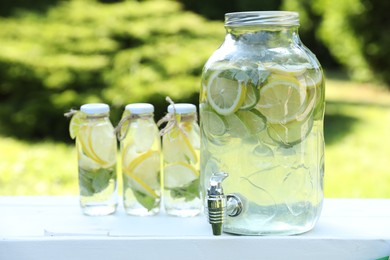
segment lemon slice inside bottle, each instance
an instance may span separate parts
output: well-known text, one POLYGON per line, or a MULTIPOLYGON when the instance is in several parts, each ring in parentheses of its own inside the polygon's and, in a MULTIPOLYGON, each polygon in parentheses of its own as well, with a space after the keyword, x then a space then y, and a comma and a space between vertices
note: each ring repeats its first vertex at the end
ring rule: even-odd
POLYGON ((142 154, 131 161, 129 165, 124 167, 124 172, 132 181, 132 187, 136 190, 151 197, 155 198, 159 197, 155 190, 158 190, 160 186, 160 182, 159 180, 161 164, 160 163, 160 153, 157 151, 153 151, 151 150, 142 154))
POLYGON ((145 152, 149 150, 152 146, 157 138, 158 132, 157 128, 156 127, 152 121, 145 119, 142 119, 138 120, 136 128, 134 130, 134 144, 137 150, 137 152, 145 152))
POLYGON ((195 149, 193 143, 190 139, 191 136, 187 136, 179 129, 175 128, 167 134, 163 136, 163 147, 164 161, 167 163, 184 162, 197 164, 199 156, 198 153, 195 149))
POLYGON ((82 150, 86 157, 90 158, 101 166, 105 165, 108 163, 97 156, 92 147, 90 136, 92 128, 89 126, 85 126, 80 127, 79 130, 77 137, 78 141, 81 144, 82 150))
POLYGON ((267 119, 268 122, 273 123, 286 123, 295 119, 301 112, 306 99, 306 87, 301 87, 299 81, 294 77, 282 75, 272 75, 264 86, 260 89, 260 99, 256 107, 267 119))
POLYGON ((299 143, 307 137, 311 130, 313 126, 313 118, 310 116, 301 121, 295 120, 290 122, 286 124, 268 124, 268 128, 267 128, 269 136, 276 142, 284 146, 289 147, 299 143))
POLYGON ((233 113, 239 109, 245 100, 246 92, 245 82, 243 82, 228 78, 223 76, 225 71, 215 71, 210 77, 207 86, 207 98, 209 102, 212 107, 218 114, 223 115, 228 115, 233 113))
POLYGON ((89 145, 92 151, 96 156, 100 160, 105 162, 108 164, 115 162, 116 158, 116 149, 117 151, 116 142, 116 138, 114 134, 114 127, 110 124, 100 124, 91 127, 89 139, 89 145))
POLYGON ((199 178, 199 173, 192 165, 185 163, 181 162, 177 162, 179 163, 176 163, 165 166, 164 171, 164 186, 169 189, 170 188, 184 187, 188 185, 193 181, 199 178))

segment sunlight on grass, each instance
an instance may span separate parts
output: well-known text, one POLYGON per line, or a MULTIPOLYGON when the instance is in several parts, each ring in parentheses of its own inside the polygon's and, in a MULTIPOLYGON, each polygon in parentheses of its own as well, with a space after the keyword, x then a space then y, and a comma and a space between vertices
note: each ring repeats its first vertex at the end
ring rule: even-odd
POLYGON ((338 80, 327 80, 327 102, 325 124, 326 157, 325 178, 325 197, 390 197, 390 169, 389 165, 390 153, 390 141, 388 137, 390 132, 390 93, 380 86, 369 84, 362 84, 338 80))
POLYGON ((0 138, 0 145, 2 152, 0 164, 0 170, 1 174, 0 181, 0 195, 37 195, 60 194, 77 194, 77 168, 76 154, 73 148, 64 144, 50 142, 34 143, 28 143, 9 138, 0 138))

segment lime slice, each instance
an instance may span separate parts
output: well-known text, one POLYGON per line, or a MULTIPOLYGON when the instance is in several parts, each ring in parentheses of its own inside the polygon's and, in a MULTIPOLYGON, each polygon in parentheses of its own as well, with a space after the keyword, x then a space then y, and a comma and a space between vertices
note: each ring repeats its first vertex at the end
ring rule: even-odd
POLYGON ((254 108, 257 103, 260 97, 259 92, 257 88, 251 84, 248 84, 246 88, 246 94, 245 99, 243 103, 239 109, 242 110, 248 110, 254 108))
MULTIPOLYGON (((193 144, 188 136, 184 134, 181 130, 175 128, 167 134, 163 136, 163 149, 164 161, 168 163, 184 162, 191 163, 197 163, 199 157, 198 153, 195 149, 193 144)), ((198 146, 200 144, 195 144, 198 146)))
POLYGON ((275 124, 269 123, 267 127, 268 133, 271 138, 276 142, 282 145, 287 147, 292 146, 304 140, 310 132, 312 128, 313 124, 313 119, 310 115, 309 117, 302 121, 295 120, 285 124, 275 124))
POLYGON ((79 131, 79 130, 83 123, 83 119, 84 115, 82 112, 78 111, 72 117, 70 121, 69 128, 70 137, 73 139, 76 137, 79 131))
POLYGON ((248 129, 250 134, 256 134, 260 132, 265 129, 266 125, 266 119, 262 116, 260 112, 254 109, 253 110, 245 111, 238 111, 237 114, 238 116, 245 125, 247 129, 248 129))
POLYGON ((146 152, 132 160, 128 166, 123 169, 125 174, 131 178, 134 182, 132 186, 136 190, 155 198, 158 197, 157 193, 154 191, 160 189, 160 183, 159 179, 161 166, 160 163, 160 153, 157 151, 151 151, 146 152))
POLYGON ((212 111, 202 110, 200 113, 203 128, 206 133, 209 134, 217 136, 221 136, 225 133, 227 129, 224 120, 217 114, 212 111))
POLYGON ((286 123, 295 119, 301 112, 303 108, 302 108, 306 99, 306 89, 301 87, 299 81, 293 77, 281 75, 271 75, 269 78, 267 83, 260 89, 260 100, 256 107, 267 119, 268 122, 273 123, 286 123))
POLYGON ((209 102, 212 107, 218 114, 223 115, 228 115, 233 113, 239 109, 245 100, 246 92, 245 81, 239 81, 225 77, 228 73, 228 71, 215 71, 210 77, 208 81, 207 88, 207 98, 209 102))
POLYGON ((224 117, 224 119, 227 123, 227 133, 232 137, 244 138, 250 135, 249 131, 247 127, 241 118, 235 113, 224 117))
POLYGON ((164 171, 164 186, 169 189, 170 188, 174 188, 187 186, 189 184, 193 181, 199 178, 199 172, 191 165, 186 163, 182 163, 181 162, 177 163, 165 166, 164 171))

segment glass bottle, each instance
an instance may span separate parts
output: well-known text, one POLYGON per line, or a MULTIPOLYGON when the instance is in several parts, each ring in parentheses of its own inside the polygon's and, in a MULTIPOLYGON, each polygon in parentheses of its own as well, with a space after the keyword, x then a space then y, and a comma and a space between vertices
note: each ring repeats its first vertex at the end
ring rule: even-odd
POLYGON ((100 215, 107 215, 115 212, 117 205, 117 186, 116 161, 117 145, 113 127, 109 119, 109 105, 100 103, 86 104, 81 106, 80 111, 78 131, 76 138, 76 145, 78 157, 79 189, 80 187, 80 204, 84 214, 93 216, 100 215))
MULTIPOLYGON (((219 49, 215 51, 204 66, 200 96, 201 158, 201 193, 204 198, 213 191, 207 190, 210 185, 210 178, 214 178, 212 187, 223 187, 224 194, 233 194, 240 204, 230 196, 225 209, 223 202, 219 205, 228 212, 226 219, 221 215, 224 232, 249 235, 261 235, 274 234, 287 235, 303 233, 313 228, 321 212, 323 196, 324 154, 323 120, 324 116, 324 76, 320 65, 316 58, 301 42, 298 34, 299 16, 294 12, 273 11, 253 12, 229 13, 225 15, 226 38, 219 49), (230 207, 231 201, 241 205, 239 214, 230 207), (221 181, 226 178, 224 182, 215 186, 215 180, 221 181), (217 175, 222 172, 227 173, 228 177, 217 175)), ((221 195, 220 191, 212 194, 214 199, 221 195)), ((211 208, 210 213, 217 209, 211 208)))
POLYGON ((161 188, 161 145, 159 133, 157 126, 154 120, 154 106, 147 103, 136 103, 127 105, 123 114, 121 122, 121 134, 120 141, 122 164, 123 188, 123 198, 124 208, 127 214, 141 216, 154 215, 160 212, 161 188))
POLYGON ((197 123, 196 106, 192 104, 180 103, 182 104, 172 104, 168 106, 168 113, 166 117, 168 122, 166 126, 161 132, 163 136, 162 145, 163 143, 163 157, 164 187, 163 191, 164 199, 164 205, 166 214, 183 217, 189 217, 198 215, 201 211, 202 205, 199 192, 199 154, 200 144, 199 127, 197 123))

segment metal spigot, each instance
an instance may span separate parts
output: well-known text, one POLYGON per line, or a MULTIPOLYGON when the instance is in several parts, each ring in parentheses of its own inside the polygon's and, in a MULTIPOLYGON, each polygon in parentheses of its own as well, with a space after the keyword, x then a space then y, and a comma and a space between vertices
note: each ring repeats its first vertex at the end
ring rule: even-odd
POLYGON ((242 211, 243 206, 241 201, 239 197, 234 194, 230 194, 225 197, 222 186, 222 181, 229 175, 224 172, 219 172, 217 173, 213 173, 210 178, 210 185, 207 191, 207 210, 208 214, 209 222, 212 226, 213 235, 222 235, 223 224, 226 217, 226 214, 232 217, 238 216, 242 211))

